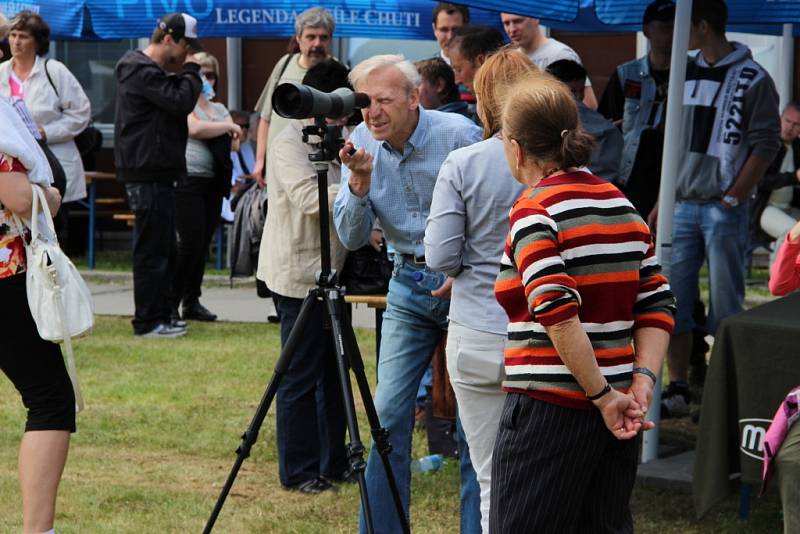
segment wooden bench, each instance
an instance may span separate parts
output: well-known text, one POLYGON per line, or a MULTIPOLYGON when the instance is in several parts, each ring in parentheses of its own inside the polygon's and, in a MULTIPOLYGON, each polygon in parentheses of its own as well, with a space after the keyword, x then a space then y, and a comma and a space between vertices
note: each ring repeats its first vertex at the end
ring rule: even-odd
POLYGON ((127 204, 127 199, 123 197, 107 197, 105 198, 99 198, 95 199, 95 205, 114 205, 127 204))
POLYGON ((365 304, 370 308, 375 309, 376 352, 376 365, 380 358, 380 348, 382 333, 382 325, 383 313, 387 304, 387 295, 350 295, 346 294, 344 299, 346 303, 353 304, 365 304))
POLYGON ((125 221, 128 226, 133 226, 135 222, 135 218, 134 214, 128 213, 116 213, 112 215, 113 220, 121 221, 125 221))

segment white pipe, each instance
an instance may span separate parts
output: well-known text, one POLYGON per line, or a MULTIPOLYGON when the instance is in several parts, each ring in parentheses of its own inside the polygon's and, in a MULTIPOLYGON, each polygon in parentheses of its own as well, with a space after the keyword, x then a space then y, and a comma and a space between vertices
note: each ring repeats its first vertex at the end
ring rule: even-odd
POLYGON ((793 90, 794 58, 794 49, 793 24, 783 24, 783 35, 781 41, 780 60, 780 72, 781 74, 778 87, 780 100, 780 109, 783 110, 792 99, 793 90))
POLYGON ((226 38, 227 79, 228 85, 228 110, 241 110, 241 91, 242 69, 241 38, 226 38))
MULTIPOLYGON (((656 253, 666 276, 670 274, 673 217, 678 168, 680 163, 682 138, 681 123, 689 34, 691 20, 692 0, 677 0, 671 57, 671 64, 669 82, 669 94, 666 113, 665 133, 659 201, 656 240, 656 253)), ((663 381, 659 373, 647 419, 655 423, 655 428, 644 434, 642 450, 642 463, 657 459, 659 434, 661 390, 663 381)))
POLYGON ((639 58, 649 53, 649 41, 641 30, 636 33, 636 53, 635 57, 639 58))

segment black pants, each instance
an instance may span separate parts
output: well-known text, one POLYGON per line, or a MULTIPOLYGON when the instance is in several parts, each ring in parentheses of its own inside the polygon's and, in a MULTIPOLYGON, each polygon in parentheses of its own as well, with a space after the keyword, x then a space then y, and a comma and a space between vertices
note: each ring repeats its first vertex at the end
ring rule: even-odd
POLYGON ((175 197, 174 188, 171 183, 127 183, 126 188, 129 205, 135 216, 135 223, 133 233, 133 266, 135 313, 132 323, 135 334, 144 334, 160 323, 168 323, 170 316, 171 289, 175 254, 175 197))
MULTIPOLYGON (((340 476, 348 467, 345 446, 345 419, 342 396, 330 329, 324 327, 325 320, 324 303, 316 302, 308 322, 304 327, 304 333, 276 395, 276 421, 278 449, 279 473, 281 483, 286 486, 294 486, 319 476, 340 476)), ((279 295, 273 292, 274 297, 281 320, 281 341, 285 344, 295 324, 303 300, 279 295)))
POLYGON ((28 305, 25 274, 18 274, 11 277, 0 279, 0 297, 4 310, 3 317, 5 334, 0 352, 0 367, 21 394, 27 413, 26 431, 55 430, 75 431, 75 400, 73 391, 62 356, 59 345, 43 340, 39 335, 28 305))
POLYGON ((509 394, 506 399, 493 452, 490 515, 490 532, 495 533, 549 532, 568 533, 633 533, 633 525, 629 502, 636 475, 638 440, 618 441, 606 428, 598 410, 571 409, 517 394, 509 394))
POLYGON ((222 198, 214 178, 189 176, 179 183, 175 192, 177 243, 177 254, 172 294, 174 299, 173 306, 177 307, 182 301, 185 305, 197 302, 201 294, 201 288, 210 245, 220 219, 222 198))

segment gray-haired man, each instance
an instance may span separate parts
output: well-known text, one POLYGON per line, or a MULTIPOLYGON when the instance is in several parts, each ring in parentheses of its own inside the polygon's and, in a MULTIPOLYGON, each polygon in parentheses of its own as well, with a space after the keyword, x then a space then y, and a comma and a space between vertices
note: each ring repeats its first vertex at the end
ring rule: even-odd
MULTIPOLYGON (((365 121, 355 128, 339 155, 343 164, 342 183, 334 205, 334 222, 341 241, 351 251, 367 244, 376 218, 380 220, 395 267, 389 286, 386 311, 383 321, 375 405, 381 423, 390 433, 391 452, 389 458, 406 514, 409 510, 411 477, 410 465, 415 399, 420 382, 447 325, 451 279, 438 289, 432 292, 418 285, 412 276, 417 272, 430 272, 425 263, 423 239, 434 187, 441 166, 451 151, 481 141, 481 130, 460 114, 426 110, 418 104, 420 77, 415 67, 400 55, 379 55, 361 62, 350 72, 350 80, 357 91, 366 93, 371 99, 370 106, 361 110, 365 121)), ((402 532, 377 451, 373 448, 369 455, 366 477, 371 509, 381 534, 402 532)), ((362 520, 360 532, 366 532, 366 524, 362 520)))
POLYGON ((308 69, 330 56, 330 47, 335 25, 333 17, 325 8, 315 7, 302 12, 295 20, 295 34, 301 52, 282 56, 276 64, 264 88, 255 109, 260 115, 257 136, 256 154, 253 174, 260 187, 264 186, 264 173, 268 140, 274 137, 291 121, 273 113, 271 100, 274 89, 281 83, 292 82, 301 83, 308 69))

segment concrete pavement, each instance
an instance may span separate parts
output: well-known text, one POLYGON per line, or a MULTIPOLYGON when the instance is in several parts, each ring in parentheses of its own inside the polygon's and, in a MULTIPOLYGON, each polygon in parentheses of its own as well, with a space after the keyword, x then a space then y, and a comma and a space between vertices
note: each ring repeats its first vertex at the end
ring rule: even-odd
MULTIPOLYGON (((217 314, 220 321, 266 323, 268 315, 274 314, 274 307, 271 299, 262 299, 257 296, 254 279, 237 280, 232 288, 228 285, 229 281, 227 277, 219 276, 206 276, 201 301, 208 309, 217 314)), ((92 271, 81 272, 95 298, 96 314, 101 315, 124 316, 132 317, 134 312, 133 283, 131 273, 116 273, 92 271)), ((375 328, 374 311, 363 305, 354 306, 353 325, 357 327, 375 328)))

